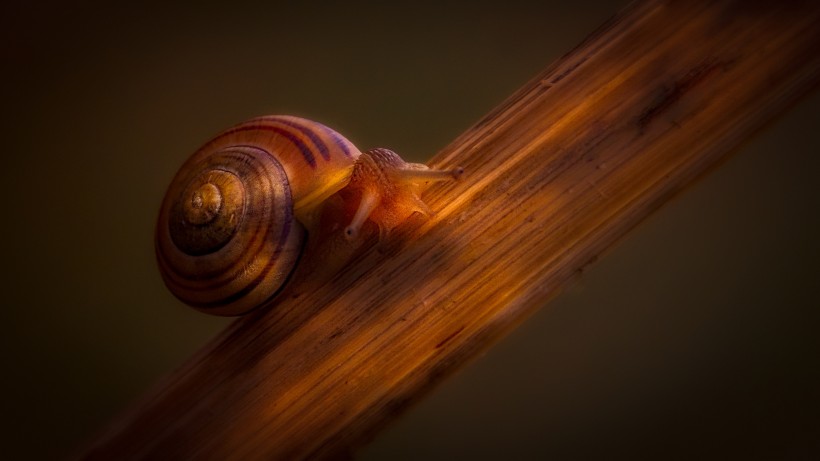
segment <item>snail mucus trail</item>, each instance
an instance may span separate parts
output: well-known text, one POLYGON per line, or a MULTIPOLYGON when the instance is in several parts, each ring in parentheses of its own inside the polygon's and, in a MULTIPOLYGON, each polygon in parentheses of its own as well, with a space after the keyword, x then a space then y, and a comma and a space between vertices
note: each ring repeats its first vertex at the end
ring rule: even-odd
POLYGON ((337 268, 351 254, 339 248, 361 239, 360 231, 370 223, 378 227, 380 239, 415 212, 430 215, 430 211, 419 195, 429 182, 459 178, 463 169, 433 170, 422 164, 406 162, 389 149, 377 148, 363 153, 337 132, 319 123, 292 116, 264 116, 240 123, 215 137, 198 150, 183 164, 170 185, 161 206, 156 231, 156 251, 158 263, 164 282, 175 296, 198 310, 217 315, 240 315, 267 303, 278 294, 293 272, 304 252, 313 252, 311 259, 337 268))

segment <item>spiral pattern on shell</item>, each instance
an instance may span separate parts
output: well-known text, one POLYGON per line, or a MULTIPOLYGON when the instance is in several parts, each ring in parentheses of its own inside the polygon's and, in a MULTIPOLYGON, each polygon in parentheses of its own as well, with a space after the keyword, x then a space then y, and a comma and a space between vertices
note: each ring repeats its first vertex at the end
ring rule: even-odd
POLYGON ((304 240, 304 230, 294 218, 291 191, 285 170, 272 153, 257 146, 226 146, 205 155, 194 156, 180 169, 166 194, 160 213, 156 238, 157 257, 165 284, 178 298, 196 308, 216 315, 238 315, 263 304, 277 293, 295 266, 304 240))

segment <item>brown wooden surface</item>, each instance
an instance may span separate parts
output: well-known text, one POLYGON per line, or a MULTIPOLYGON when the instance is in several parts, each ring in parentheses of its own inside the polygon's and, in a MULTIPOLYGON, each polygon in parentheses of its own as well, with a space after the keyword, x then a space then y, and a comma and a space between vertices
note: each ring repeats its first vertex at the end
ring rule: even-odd
POLYGON ((350 452, 432 386, 505 333, 570 282, 573 277, 640 220, 815 86, 820 76, 820 10, 809 2, 766 7, 743 2, 644 2, 632 6, 536 78, 455 141, 431 162, 441 166, 463 165, 468 173, 461 183, 436 185, 425 197, 438 216, 428 221, 417 219, 402 227, 389 243, 366 253, 320 290, 294 287, 295 294, 271 309, 236 321, 219 337, 103 431, 82 456, 89 459, 292 459, 340 456, 350 452))

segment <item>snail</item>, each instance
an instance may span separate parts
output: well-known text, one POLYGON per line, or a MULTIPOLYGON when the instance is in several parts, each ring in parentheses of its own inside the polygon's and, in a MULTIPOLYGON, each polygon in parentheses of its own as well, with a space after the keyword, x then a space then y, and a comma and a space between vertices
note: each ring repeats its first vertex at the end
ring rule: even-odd
MULTIPOLYGON (((428 182, 459 178, 463 169, 433 170, 422 164, 407 163, 389 149, 378 148, 362 153, 349 141, 333 130, 319 123, 292 116, 264 116, 241 123, 216 136, 193 154, 180 168, 166 192, 157 221, 155 244, 157 260, 164 283, 179 300, 201 311, 218 315, 241 315, 268 303, 280 293, 306 250, 306 241, 317 239, 311 249, 333 254, 334 245, 321 242, 355 241, 366 224, 378 226, 380 239, 415 212, 430 215, 430 211, 419 195, 428 182)), ((333 259, 333 255, 314 255, 313 260, 333 259)))

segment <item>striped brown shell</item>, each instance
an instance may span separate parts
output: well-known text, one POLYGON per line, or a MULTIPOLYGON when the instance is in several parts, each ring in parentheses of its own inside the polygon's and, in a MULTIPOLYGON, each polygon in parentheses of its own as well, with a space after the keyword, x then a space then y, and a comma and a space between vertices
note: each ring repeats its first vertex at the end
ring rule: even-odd
POLYGON ((173 294, 186 303, 200 310, 219 315, 238 315, 260 306, 275 296, 293 271, 303 246, 305 230, 294 211, 295 204, 302 203, 306 207, 319 202, 345 185, 359 150, 337 133, 321 124, 298 118, 270 116, 251 120, 230 129, 213 139, 186 161, 170 185, 160 211, 156 232, 156 254, 163 280, 173 294))

